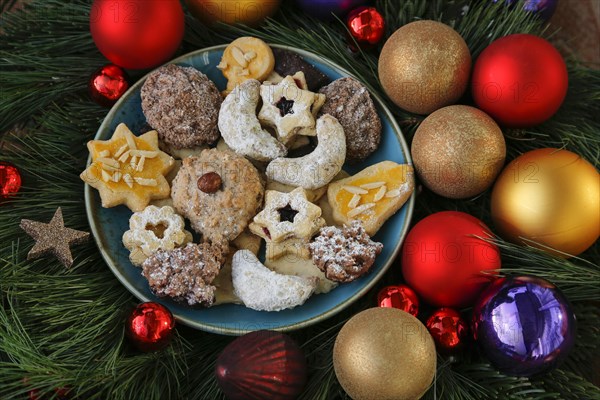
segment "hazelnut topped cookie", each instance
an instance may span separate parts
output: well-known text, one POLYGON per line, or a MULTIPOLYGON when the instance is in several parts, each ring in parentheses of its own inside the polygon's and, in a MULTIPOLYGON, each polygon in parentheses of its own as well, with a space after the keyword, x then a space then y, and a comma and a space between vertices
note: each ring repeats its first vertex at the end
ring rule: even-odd
POLYGON ((178 213, 189 219, 194 230, 203 235, 204 240, 216 241, 224 239, 233 240, 245 229, 249 222, 257 213, 262 203, 264 192, 263 184, 256 168, 245 158, 232 152, 209 149, 204 151, 197 157, 189 157, 183 160, 182 166, 173 182, 171 194, 173 199, 174 206, 178 213))

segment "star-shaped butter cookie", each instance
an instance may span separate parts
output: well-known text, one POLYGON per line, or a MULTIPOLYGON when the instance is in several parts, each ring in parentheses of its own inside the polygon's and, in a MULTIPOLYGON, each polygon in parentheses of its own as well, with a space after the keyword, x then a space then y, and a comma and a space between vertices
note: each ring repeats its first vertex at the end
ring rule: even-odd
POLYGON ((259 121, 265 125, 275 128, 278 140, 285 144, 291 140, 298 132, 301 128, 311 128, 315 126, 315 120, 311 110, 312 106, 315 101, 316 97, 315 93, 300 88, 292 76, 287 76, 282 81, 275 85, 263 84, 260 90, 263 105, 258 115, 259 121))
POLYGON ((99 191, 103 207, 108 208, 123 204, 135 212, 142 211, 151 200, 169 198, 170 188, 165 176, 174 167, 175 163, 174 158, 158 149, 158 136, 156 131, 149 131, 138 137, 134 135, 125 124, 121 123, 117 127, 111 139, 105 141, 99 140, 89 141, 87 145, 91 156, 91 163, 80 176, 82 180, 99 191))
POLYGON ((52 219, 49 223, 44 223, 25 219, 21 220, 20 227, 35 240, 35 244, 28 254, 28 259, 35 259, 47 254, 54 254, 64 266, 69 267, 74 263, 70 249, 70 246, 85 242, 89 237, 89 233, 65 227, 61 208, 59 207, 56 211, 52 219))
POLYGON ((255 234, 265 239, 267 245, 266 256, 269 260, 276 259, 291 252, 298 253, 303 249, 313 235, 325 224, 325 220, 321 217, 321 208, 307 200, 306 193, 303 188, 297 188, 289 193, 267 190, 265 194, 265 208, 255 216, 248 228, 255 234))

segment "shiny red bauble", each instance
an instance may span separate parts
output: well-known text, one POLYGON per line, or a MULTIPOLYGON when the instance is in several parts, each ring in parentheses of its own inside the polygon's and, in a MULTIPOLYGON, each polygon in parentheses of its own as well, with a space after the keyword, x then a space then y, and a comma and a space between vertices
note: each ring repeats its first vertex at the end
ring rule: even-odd
POLYGON ((500 254, 496 245, 482 239, 491 237, 489 229, 478 219, 465 213, 452 211, 444 211, 430 215, 417 223, 408 234, 402 249, 401 260, 402 270, 405 281, 425 301, 435 306, 457 307, 458 308, 472 305, 481 291, 493 278, 489 272, 501 268, 500 254))
POLYGON ((9 163, 5 162, 0 162, 0 202, 9 198, 14 195, 18 193, 21 187, 22 181, 20 173, 17 167, 9 163))
POLYGON ((229 400, 294 400, 302 391, 307 381, 307 365, 304 353, 295 341, 288 335, 272 331, 262 330, 249 333, 238 338, 229 344, 218 357, 215 369, 218 384, 229 400))
POLYGON ((374 7, 359 7, 351 12, 348 16, 346 22, 347 27, 351 35, 360 46, 370 46, 378 44, 381 40, 385 32, 385 22, 383 17, 379 11, 374 7))
POLYGON ((385 307, 396 308, 406 312, 416 317, 417 317, 419 308, 419 301, 415 292, 409 287, 405 285, 391 285, 383 288, 378 292, 377 303, 379 307, 385 307))
POLYGON ((449 308, 440 308, 433 313, 426 321, 426 326, 433 338, 439 351, 442 352, 451 352, 460 349, 464 344, 468 336, 468 326, 466 322, 456 310, 449 308))
POLYGON ((537 125, 549 119, 560 107, 566 95, 568 87, 568 75, 566 65, 561 55, 548 41, 530 34, 513 34, 494 41, 480 54, 475 63, 472 76, 472 92, 476 105, 492 117, 500 124, 507 127, 521 128, 537 125))
POLYGON ((130 86, 126 72, 120 67, 113 64, 108 64, 101 67, 94 72, 90 78, 88 85, 90 95, 95 102, 103 106, 107 106, 108 107, 114 105, 119 98, 125 93, 130 86))
POLYGON ((90 30, 94 41, 100 52, 113 63, 127 69, 144 69, 154 67, 168 60, 175 52, 179 46, 184 34, 184 13, 179 0, 95 0, 92 6, 90 14, 90 30))
POLYGON ((147 302, 139 305, 134 309, 127 320, 126 327, 126 333, 134 345, 139 349, 143 351, 153 351, 161 349, 168 345, 173 334, 175 326, 175 320, 171 312, 164 306, 158 303, 152 302, 147 302))

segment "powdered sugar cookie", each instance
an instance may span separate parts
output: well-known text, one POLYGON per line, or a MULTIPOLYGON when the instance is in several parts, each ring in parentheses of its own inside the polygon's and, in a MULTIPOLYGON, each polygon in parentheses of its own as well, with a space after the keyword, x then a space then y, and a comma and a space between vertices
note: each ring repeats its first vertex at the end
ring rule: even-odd
POLYGON ((284 309, 293 308, 304 303, 313 293, 317 285, 317 279, 279 274, 267 268, 249 250, 239 250, 234 255, 232 265, 232 279, 234 292, 248 308, 260 311, 279 311, 284 309))
POLYGON ((284 145, 278 141, 262 128, 255 114, 260 94, 260 82, 252 79, 240 84, 226 97, 219 112, 219 120, 218 125, 225 143, 235 152, 259 161, 268 161, 285 155, 287 151, 284 145))
POLYGON ((270 179, 286 184, 307 189, 316 189, 326 185, 339 173, 344 163, 346 154, 346 138, 342 127, 334 117, 326 114, 319 118, 316 125, 318 144, 314 151, 305 156, 297 158, 277 158, 267 165, 266 175, 270 179))

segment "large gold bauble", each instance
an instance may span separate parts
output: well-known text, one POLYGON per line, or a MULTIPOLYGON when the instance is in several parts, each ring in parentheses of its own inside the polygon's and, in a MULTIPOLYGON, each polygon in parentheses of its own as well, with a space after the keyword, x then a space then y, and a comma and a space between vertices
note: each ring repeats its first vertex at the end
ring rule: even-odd
POLYGON ((405 25, 392 34, 383 47, 379 58, 378 71, 380 81, 386 93, 396 105, 410 112, 421 114, 428 114, 442 107, 455 103, 463 94, 468 84, 471 66, 471 58, 469 50, 463 38, 452 28, 440 22, 423 20, 405 25))
POLYGON ((504 136, 501 130, 491 117, 476 108, 462 105, 452 105, 435 111, 422 122, 414 136, 411 149, 414 164, 421 181, 432 191, 442 196, 455 199, 468 198, 479 194, 490 187, 504 165, 506 150, 504 136))
POLYGON ((600 236, 600 175, 594 166, 576 154, 568 151, 549 148, 545 148, 528 152, 516 158, 501 173, 493 189, 491 201, 491 213, 498 233, 508 240, 518 243, 523 242, 534 245, 531 241, 539 243, 541 248, 559 256, 568 257, 580 254, 592 245, 600 236), (546 246, 556 250, 549 250, 546 246))
POLYGON ((208 25, 220 21, 228 24, 241 23, 251 26, 257 26, 268 17, 273 15, 278 9, 280 4, 280 0, 185 0, 191 13, 198 19, 208 25))
POLYGON ((436 350, 432 337, 421 322, 410 314, 395 308, 372 308, 361 312, 353 317, 343 326, 338 335, 333 350, 333 364, 338 381, 351 398, 355 400, 413 400, 421 398, 433 381, 436 370, 436 350))

